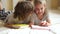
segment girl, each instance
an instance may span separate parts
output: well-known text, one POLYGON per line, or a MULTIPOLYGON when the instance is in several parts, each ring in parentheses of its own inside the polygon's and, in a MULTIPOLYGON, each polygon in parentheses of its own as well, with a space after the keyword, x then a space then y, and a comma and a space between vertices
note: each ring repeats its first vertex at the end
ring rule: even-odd
POLYGON ((5 21, 5 26, 12 28, 19 28, 19 26, 11 26, 14 24, 28 24, 33 21, 30 19, 30 17, 33 12, 34 7, 33 6, 29 1, 21 1, 23 2, 18 2, 15 8, 15 10, 13 14, 8 15, 8 16, 5 21))
POLYGON ((35 9, 34 13, 35 12, 38 18, 37 21, 38 21, 40 26, 46 26, 50 25, 50 21, 48 17, 46 6, 46 1, 44 0, 35 0, 34 3, 35 9))
POLYGON ((41 26, 46 26, 50 25, 50 18, 49 20, 48 16, 47 12, 48 14, 46 7, 46 1, 44 0, 27 0, 34 3, 32 4, 36 7, 35 8, 34 12, 31 17, 33 19, 33 23, 30 24, 33 24, 41 26))

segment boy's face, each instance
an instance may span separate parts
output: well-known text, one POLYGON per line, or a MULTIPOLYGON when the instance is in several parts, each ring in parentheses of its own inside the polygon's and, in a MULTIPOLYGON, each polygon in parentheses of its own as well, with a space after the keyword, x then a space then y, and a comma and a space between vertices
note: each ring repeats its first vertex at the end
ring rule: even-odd
POLYGON ((38 15, 42 15, 43 14, 45 10, 45 6, 42 4, 38 4, 36 5, 35 6, 35 13, 38 15))

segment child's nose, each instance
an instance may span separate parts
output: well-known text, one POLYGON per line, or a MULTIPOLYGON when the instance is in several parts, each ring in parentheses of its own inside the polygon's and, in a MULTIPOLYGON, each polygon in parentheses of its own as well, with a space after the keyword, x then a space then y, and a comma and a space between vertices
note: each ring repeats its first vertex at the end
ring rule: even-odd
POLYGON ((39 10, 35 12, 37 13, 38 14, 39 14, 43 11, 39 10))
POLYGON ((39 10, 39 13, 43 12, 41 11, 43 10, 39 10))

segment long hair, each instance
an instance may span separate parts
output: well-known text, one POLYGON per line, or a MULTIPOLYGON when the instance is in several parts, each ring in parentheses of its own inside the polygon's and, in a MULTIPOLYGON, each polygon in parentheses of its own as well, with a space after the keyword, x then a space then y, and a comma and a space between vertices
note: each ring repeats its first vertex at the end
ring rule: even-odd
POLYGON ((34 5, 39 4, 37 3, 44 4, 46 5, 46 1, 44 0, 34 0, 34 5))
POLYGON ((32 4, 28 1, 21 1, 23 2, 18 2, 15 8, 14 14, 14 18, 18 18, 19 20, 23 20, 28 17, 32 12, 33 14, 33 11, 34 9, 32 4))
POLYGON ((48 14, 47 13, 46 1, 44 0, 35 0, 34 3, 34 5, 41 4, 45 5, 46 8, 45 9, 44 14, 48 14))
POLYGON ((25 0, 28 1, 34 1, 32 0, 25 0))
POLYGON ((33 5, 34 7, 34 0, 27 0, 25 1, 30 1, 33 5))

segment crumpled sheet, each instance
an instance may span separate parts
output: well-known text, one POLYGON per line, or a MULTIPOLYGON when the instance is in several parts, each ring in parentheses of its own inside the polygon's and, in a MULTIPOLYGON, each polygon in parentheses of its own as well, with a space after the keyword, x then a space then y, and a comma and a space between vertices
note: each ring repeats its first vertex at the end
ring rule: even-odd
MULTIPOLYGON (((4 29, 4 31, 2 31, 2 30, 0 31, 0 34, 60 34, 60 24, 55 24, 55 25, 52 25, 48 27, 41 27, 41 26, 32 25, 33 28, 32 29, 28 27, 25 27, 25 28, 20 28, 20 29, 10 29, 8 28, 8 29, 6 29, 6 30, 4 29)), ((1 28, 0 29, 1 29, 1 28)))
POLYGON ((17 29, 13 29, 9 30, 8 34, 57 34, 55 32, 50 29, 50 27, 44 27, 33 25, 32 24, 32 29, 28 27, 24 28, 17 29))

